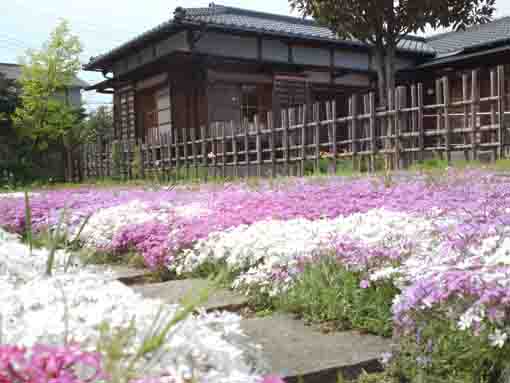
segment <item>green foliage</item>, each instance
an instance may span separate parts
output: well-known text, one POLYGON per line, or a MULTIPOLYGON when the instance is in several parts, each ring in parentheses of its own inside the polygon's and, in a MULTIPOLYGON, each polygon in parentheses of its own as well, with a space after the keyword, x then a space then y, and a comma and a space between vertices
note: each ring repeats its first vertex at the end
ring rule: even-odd
POLYGON ((393 89, 395 84, 395 57, 397 44, 402 38, 411 33, 424 32, 428 26, 434 29, 441 27, 446 28, 462 29, 469 25, 486 22, 490 20, 495 10, 495 0, 434 0, 426 1, 420 0, 398 1, 352 0, 289 0, 290 6, 304 16, 311 16, 332 29, 342 38, 366 41, 372 45, 374 52, 374 63, 377 69, 379 85, 379 96, 381 100, 386 98, 386 89, 393 89))
MULTIPOLYGON (((305 170, 305 176, 313 176, 330 175, 330 170, 333 165, 331 159, 327 158, 320 158, 318 162, 318 169, 315 165, 315 160, 309 160, 305 161, 304 172, 305 170)), ((353 162, 349 160, 336 159, 336 168, 335 175, 344 176, 351 176, 356 173, 353 162)))
POLYGON ((111 107, 105 106, 100 106, 94 110, 88 115, 86 120, 84 121, 83 128, 86 137, 85 141, 93 143, 93 142, 97 142, 98 139, 113 139, 114 134, 113 117, 113 111, 111 107))
POLYGON ((15 80, 7 79, 3 73, 0 73, 0 126, 9 126, 11 121, 11 116, 20 104, 21 100, 20 96, 21 90, 19 85, 15 80))
POLYGON ((419 336, 401 337, 398 362, 401 372, 412 381, 418 381, 444 383, 506 383, 507 380, 502 379, 510 370, 510 346, 507 342, 504 347, 500 349, 491 346, 487 340, 488 329, 481 329, 480 336, 474 336, 469 332, 458 329, 457 324, 438 315, 434 316, 429 316, 419 319, 419 336))
POLYGON ((62 21, 51 34, 49 41, 45 43, 41 50, 27 50, 27 58, 23 65, 23 70, 20 82, 22 89, 22 105, 17 108, 12 118, 20 135, 31 138, 38 147, 47 148, 51 142, 62 141, 67 132, 76 124, 77 116, 76 111, 63 100, 59 93, 65 92, 81 68, 79 56, 82 51, 82 47, 77 37, 72 35, 67 22, 62 21))
POLYGON ((337 327, 341 329, 355 328, 386 336, 390 336, 392 332, 391 302, 398 291, 390 282, 381 282, 364 289, 360 287, 361 277, 359 273, 348 270, 333 258, 326 257, 320 261, 306 266, 304 271, 296 282, 276 303, 279 308, 302 315, 306 319, 313 322, 334 322, 337 327))

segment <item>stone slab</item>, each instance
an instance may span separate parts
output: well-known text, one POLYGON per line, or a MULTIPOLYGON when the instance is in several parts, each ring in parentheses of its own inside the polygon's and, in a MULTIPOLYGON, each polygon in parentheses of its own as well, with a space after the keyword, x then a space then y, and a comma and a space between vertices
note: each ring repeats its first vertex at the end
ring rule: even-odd
POLYGON ((88 265, 87 267, 97 272, 107 274, 105 275, 111 276, 112 279, 118 280, 126 284, 130 284, 140 280, 151 275, 150 269, 139 268, 135 268, 124 265, 88 265))
POLYGON ((391 350, 391 340, 371 335, 365 335, 354 331, 336 332, 325 334, 285 314, 275 314, 271 317, 246 319, 241 322, 244 332, 249 336, 251 340, 261 345, 266 356, 269 360, 273 373, 280 376, 286 377, 288 382, 298 381, 298 377, 302 377, 305 382, 337 383, 337 374, 340 370, 345 379, 351 379, 360 375, 363 370, 370 372, 380 371, 381 366, 377 360, 383 353, 391 350))
POLYGON ((210 281, 203 279, 187 279, 185 280, 178 280, 159 283, 140 285, 135 285, 131 286, 135 291, 148 298, 155 298, 160 299, 167 303, 174 304, 180 303, 183 298, 188 297, 192 299, 197 298, 204 289, 210 289, 211 292, 208 300, 203 306, 207 311, 218 310, 224 310, 235 311, 245 306, 248 302, 248 298, 227 289, 213 287, 210 281))

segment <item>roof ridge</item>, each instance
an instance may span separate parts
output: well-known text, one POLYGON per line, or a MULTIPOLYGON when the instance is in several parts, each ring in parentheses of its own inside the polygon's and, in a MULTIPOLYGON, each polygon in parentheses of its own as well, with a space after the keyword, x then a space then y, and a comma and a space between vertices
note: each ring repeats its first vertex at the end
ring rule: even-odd
MULTIPOLYGON (((303 25, 327 28, 330 29, 328 27, 319 23, 313 19, 305 19, 301 17, 277 14, 249 9, 224 5, 211 2, 208 7, 203 7, 183 8, 186 12, 190 10, 203 11, 210 10, 212 15, 225 14, 232 14, 257 17, 261 17, 273 20, 287 21, 303 25)), ((426 42, 426 38, 421 36, 412 35, 408 35, 403 39, 414 41, 426 42)), ((194 17, 191 14, 190 17, 194 17)))
POLYGON ((303 25, 318 26, 322 26, 314 20, 306 19, 299 17, 272 13, 243 8, 224 5, 222 4, 210 3, 208 8, 195 7, 191 8, 185 8, 186 12, 196 10, 210 10, 212 14, 233 14, 249 16, 269 18, 270 19, 278 20, 295 22, 303 25))
POLYGON ((503 17, 496 18, 486 23, 480 24, 476 24, 469 27, 464 30, 455 30, 439 33, 425 38, 426 42, 439 40, 449 35, 458 34, 463 34, 468 33, 476 29, 482 28, 491 25, 510 19, 510 16, 501 16, 503 17))

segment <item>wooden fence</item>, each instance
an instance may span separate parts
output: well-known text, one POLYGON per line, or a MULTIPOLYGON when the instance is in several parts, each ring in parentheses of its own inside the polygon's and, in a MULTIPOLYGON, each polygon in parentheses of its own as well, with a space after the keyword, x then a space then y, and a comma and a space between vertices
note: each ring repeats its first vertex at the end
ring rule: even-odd
POLYGON ((508 128, 504 117, 510 113, 505 108, 508 100, 504 66, 484 71, 484 79, 480 78, 480 70, 457 74, 454 81, 449 75, 434 81, 434 103, 424 104, 424 97, 431 98, 431 89, 425 90, 423 84, 399 87, 388 92, 387 107, 376 108, 376 94, 354 95, 345 100, 346 105, 338 105, 335 101, 301 106, 282 111, 277 127, 270 112, 262 124, 258 119, 241 130, 232 123, 217 122, 199 129, 174 130, 172 134, 162 134, 149 144, 134 139, 85 145, 82 149, 83 176, 88 177, 106 177, 118 174, 125 178, 143 177, 155 172, 177 177, 242 176, 303 175, 311 168, 316 170, 329 161, 328 170, 334 173, 339 160, 348 160, 363 170, 374 171, 382 161, 392 168, 400 168, 435 155, 450 161, 458 153, 466 159, 475 160, 485 157, 492 159, 505 157, 509 142, 508 128), (338 110, 348 110, 347 116, 339 116, 338 110), (488 94, 482 95, 481 90, 488 94))

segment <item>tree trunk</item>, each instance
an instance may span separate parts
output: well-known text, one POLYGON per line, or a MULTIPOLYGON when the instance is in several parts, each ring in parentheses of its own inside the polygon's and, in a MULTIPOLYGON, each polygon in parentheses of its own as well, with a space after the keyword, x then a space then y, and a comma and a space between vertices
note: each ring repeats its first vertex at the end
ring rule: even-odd
POLYGON ((396 84, 395 79, 395 48, 393 44, 388 44, 386 48, 385 63, 386 78, 387 84, 387 88, 393 90, 396 84))
POLYGON ((387 99, 386 76, 385 69, 384 48, 383 44, 374 46, 374 53, 375 67, 377 74, 378 89, 379 103, 382 107, 387 105, 387 99))

